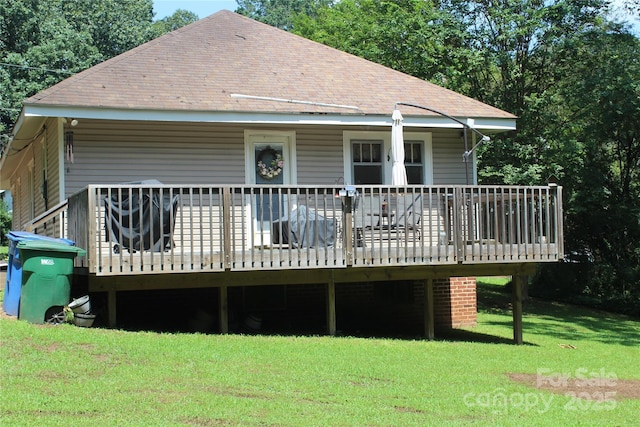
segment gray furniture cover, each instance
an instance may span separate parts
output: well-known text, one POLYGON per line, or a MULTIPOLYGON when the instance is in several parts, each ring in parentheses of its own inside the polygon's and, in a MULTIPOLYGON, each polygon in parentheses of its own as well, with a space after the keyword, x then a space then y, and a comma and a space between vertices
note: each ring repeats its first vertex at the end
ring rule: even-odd
MULTIPOLYGON (((172 198, 168 189, 156 188, 144 188, 140 191, 136 189, 124 192, 120 195, 116 192, 103 198, 107 232, 107 239, 115 243, 114 252, 118 253, 121 247, 133 251, 149 250, 159 252, 169 249, 172 243, 172 238, 179 196, 174 194, 172 198)), ((149 180, 127 184, 147 185, 151 186, 163 184, 158 181, 154 180, 149 180)))
POLYGON ((308 247, 328 247, 334 245, 336 232, 336 222, 335 218, 326 218, 318 214, 313 210, 303 205, 293 210, 288 214, 273 222, 273 239, 274 243, 290 244, 293 247, 305 248, 308 247))

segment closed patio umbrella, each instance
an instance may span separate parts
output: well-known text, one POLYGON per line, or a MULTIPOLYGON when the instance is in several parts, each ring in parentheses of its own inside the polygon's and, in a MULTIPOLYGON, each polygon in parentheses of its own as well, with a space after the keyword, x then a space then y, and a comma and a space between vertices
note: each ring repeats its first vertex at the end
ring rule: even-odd
POLYGON ((404 163, 405 153, 404 148, 402 116, 399 110, 397 108, 393 110, 392 119, 393 120, 392 127, 391 151, 392 157, 392 185, 399 186, 406 186, 407 182, 406 171, 404 163))

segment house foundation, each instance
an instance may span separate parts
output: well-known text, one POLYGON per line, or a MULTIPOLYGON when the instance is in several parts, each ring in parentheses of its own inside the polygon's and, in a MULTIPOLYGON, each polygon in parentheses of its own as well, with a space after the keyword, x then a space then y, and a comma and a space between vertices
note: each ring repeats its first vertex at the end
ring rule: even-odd
MULTIPOLYGON (((173 311, 186 321, 181 323, 174 323, 172 327, 201 332, 245 332, 244 320, 249 317, 255 332, 302 333, 338 335, 424 336, 433 340, 435 331, 477 325, 476 284, 474 277, 458 278, 375 282, 286 285, 243 286, 192 289, 155 291, 137 291, 109 292, 104 301, 108 304, 102 312, 113 322, 117 315, 118 325, 126 328, 147 327, 154 323, 154 317, 168 319, 167 312, 173 311), (193 329, 194 322, 210 325, 193 329), (211 318, 209 323, 202 321, 211 318)), ((158 328, 170 326, 158 320, 158 328)))
MULTIPOLYGON (((127 324, 132 318, 129 308, 134 307, 145 321, 150 321, 149 317, 175 310, 180 302, 180 317, 192 315, 196 304, 200 319, 209 321, 208 329, 198 332, 245 333, 247 325, 254 329, 247 332, 412 337, 434 338, 437 332, 455 328, 472 327, 477 324, 477 301, 476 276, 512 276, 518 281, 533 272, 534 264, 506 265, 491 264, 487 266, 451 266, 359 269, 265 271, 260 273, 182 274, 162 275, 89 277, 89 292, 104 296, 103 323, 113 327, 137 328, 135 324, 127 324), (439 275, 448 270, 450 275, 439 275), (140 312, 141 306, 147 313, 140 312)), ((521 294, 514 292, 514 342, 522 343, 522 325, 521 294)))
POLYGON ((477 302, 476 281, 476 277, 453 277, 446 279, 438 279, 434 280, 434 315, 436 328, 448 329, 475 326, 477 325, 477 302))

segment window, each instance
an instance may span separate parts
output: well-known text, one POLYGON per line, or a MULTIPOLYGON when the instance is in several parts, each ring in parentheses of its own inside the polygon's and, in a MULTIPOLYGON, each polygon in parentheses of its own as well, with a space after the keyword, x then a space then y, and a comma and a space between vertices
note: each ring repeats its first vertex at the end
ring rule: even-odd
MULTIPOLYGON (((391 171, 392 167, 391 154, 391 135, 390 131, 344 131, 343 136, 344 178, 345 183, 359 185, 391 184, 391 171)), ((429 185, 433 183, 433 176, 431 138, 431 133, 423 132, 411 132, 405 129, 405 165, 407 173, 408 185, 429 185)))
POLYGON ((423 141, 405 141, 404 147, 405 153, 405 166, 408 184, 420 185, 424 183, 424 177, 423 154, 422 156, 423 148, 423 141))
POLYGON ((382 159, 383 141, 356 141, 352 142, 353 175, 355 184, 382 184, 382 159))

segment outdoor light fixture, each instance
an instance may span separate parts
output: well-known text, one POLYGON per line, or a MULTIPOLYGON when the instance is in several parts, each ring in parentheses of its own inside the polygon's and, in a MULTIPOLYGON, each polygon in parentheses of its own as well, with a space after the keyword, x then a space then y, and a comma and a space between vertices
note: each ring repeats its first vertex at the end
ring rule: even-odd
POLYGON ((347 198, 352 198, 356 196, 356 190, 355 186, 348 185, 348 186, 343 187, 345 188, 339 190, 339 195, 343 203, 345 202, 347 198))

